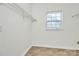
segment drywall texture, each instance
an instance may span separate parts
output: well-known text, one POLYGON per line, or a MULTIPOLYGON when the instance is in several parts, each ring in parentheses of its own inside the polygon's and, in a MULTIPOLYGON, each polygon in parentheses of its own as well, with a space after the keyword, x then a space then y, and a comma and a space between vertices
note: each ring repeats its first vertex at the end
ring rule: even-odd
POLYGON ((79 4, 69 4, 67 3, 63 4, 59 4, 51 3, 53 4, 49 3, 50 4, 47 3, 43 4, 45 3, 41 4, 43 3, 39 4, 32 4, 32 15, 36 20, 37 18, 37 22, 35 22, 33 23, 32 32, 33 44, 39 46, 37 45, 42 46, 46 46, 58 48, 74 49, 79 49, 79 45, 76 44, 79 39, 79 35, 78 37, 79 33, 79 25, 78 27, 79 23, 79 19, 78 21, 79 17, 76 17, 72 18, 72 14, 73 15, 77 13, 79 13, 79 4), (50 31, 48 30, 47 32, 46 30, 46 13, 49 11, 60 11, 58 10, 62 10, 62 11, 64 15, 63 23, 62 28, 64 30, 52 31, 54 30, 50 31))
MULTIPOLYGON (((15 12, 8 8, 2 5, 0 5, 0 25, 2 25, 2 32, 0 32, 0 57, 1 55, 4 56, 16 56, 23 55, 28 47, 30 46, 31 42, 31 30, 32 26, 31 28, 32 25, 31 20, 27 19, 29 18, 24 18, 21 16, 15 13, 15 12)), ((29 7, 28 9, 30 9, 29 7)))

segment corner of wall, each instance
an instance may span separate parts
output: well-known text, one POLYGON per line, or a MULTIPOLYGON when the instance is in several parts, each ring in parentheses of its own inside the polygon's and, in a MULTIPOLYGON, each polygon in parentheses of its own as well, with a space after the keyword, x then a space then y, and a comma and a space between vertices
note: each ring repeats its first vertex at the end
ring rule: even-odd
POLYGON ((27 49, 25 50, 21 56, 25 56, 29 50, 32 46, 33 45, 29 45, 27 49))

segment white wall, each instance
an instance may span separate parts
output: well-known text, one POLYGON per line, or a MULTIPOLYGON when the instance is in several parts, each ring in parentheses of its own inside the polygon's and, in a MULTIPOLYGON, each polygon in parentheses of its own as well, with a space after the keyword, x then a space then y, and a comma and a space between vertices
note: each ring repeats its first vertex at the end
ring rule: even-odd
POLYGON ((79 49, 79 45, 76 44, 76 43, 79 39, 79 30, 78 32, 79 28, 79 20, 78 20, 79 18, 72 18, 72 15, 78 13, 79 11, 79 4, 22 4, 17 4, 19 5, 30 14, 31 14, 31 10, 32 12, 32 16, 38 21, 31 23, 31 22, 28 18, 24 18, 23 20, 23 17, 17 14, 11 10, 6 7, 5 7, 2 5, 0 5, 0 25, 2 25, 2 32, 0 32, 0 55, 13 55, 11 56, 15 55, 18 56, 16 55, 21 55, 25 53, 25 49, 26 51, 31 44, 32 41, 32 45, 46 46, 58 48, 79 49), (62 26, 63 31, 46 31, 45 25, 46 19, 46 12, 48 11, 52 11, 61 10, 61 8, 64 14, 64 21, 63 28, 62 26), (32 9, 31 6, 31 5, 32 5, 32 9))
MULTIPOLYGON (((15 56, 19 55, 17 56, 24 54, 26 50, 27 50, 31 43, 31 30, 32 26, 31 28, 32 25, 31 20, 27 19, 29 18, 24 18, 23 20, 23 17, 17 14, 13 11, 9 9, 8 8, 3 6, 4 5, 0 5, 0 25, 2 25, 3 29, 2 27, 2 32, 0 32, 0 57, 2 54, 2 56, 6 55, 4 56, 9 56, 7 55, 11 56, 9 55, 15 56)), ((28 11, 30 8, 31 7, 28 7, 28 11)))
POLYGON ((30 14, 32 13, 32 4, 30 3, 18 3, 18 5, 30 14))
POLYGON ((44 3, 46 4, 39 3, 41 4, 32 4, 32 15, 36 20, 37 18, 37 22, 34 22, 33 25, 32 30, 33 28, 32 32, 32 36, 33 42, 32 43, 33 45, 42 46, 46 46, 50 47, 54 48, 52 47, 58 48, 73 49, 79 49, 79 45, 76 44, 77 41, 79 41, 79 35, 78 37, 79 33, 79 25, 78 27, 79 23, 79 18, 72 18, 72 14, 73 15, 77 13, 79 13, 79 4, 56 4, 54 3, 50 4, 44 3), (63 26, 62 27, 63 31, 46 31, 46 26, 45 28, 46 24, 45 26, 46 20, 46 13, 49 11, 59 11, 57 10, 62 10, 64 14, 64 19, 63 26))

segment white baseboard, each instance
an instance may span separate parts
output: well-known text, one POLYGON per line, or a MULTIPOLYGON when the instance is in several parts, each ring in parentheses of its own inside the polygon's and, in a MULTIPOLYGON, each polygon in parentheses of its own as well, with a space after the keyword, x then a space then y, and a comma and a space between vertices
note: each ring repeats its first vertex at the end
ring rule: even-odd
POLYGON ((26 53, 27 55, 27 53, 32 46, 33 45, 30 45, 21 56, 25 56, 26 53))
POLYGON ((32 46, 44 47, 53 48, 65 49, 75 50, 79 50, 79 48, 73 47, 68 47, 56 46, 47 45, 37 44, 32 44, 32 46))
POLYGON ((21 56, 25 56, 26 53, 27 55, 27 53, 32 46, 43 47, 53 48, 66 49, 75 50, 79 50, 79 48, 75 47, 68 47, 56 46, 49 45, 45 44, 47 45, 43 44, 39 43, 41 44, 33 44, 29 46, 26 50, 21 56))

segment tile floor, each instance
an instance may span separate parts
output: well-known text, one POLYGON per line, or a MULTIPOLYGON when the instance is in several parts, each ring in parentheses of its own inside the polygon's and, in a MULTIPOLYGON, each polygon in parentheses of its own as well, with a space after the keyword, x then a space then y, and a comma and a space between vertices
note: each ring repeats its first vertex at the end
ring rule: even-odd
POLYGON ((79 55, 79 51, 77 50, 72 50, 64 49, 52 48, 41 47, 37 47, 33 46, 28 52, 25 56, 78 56, 79 55))

